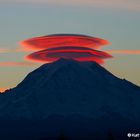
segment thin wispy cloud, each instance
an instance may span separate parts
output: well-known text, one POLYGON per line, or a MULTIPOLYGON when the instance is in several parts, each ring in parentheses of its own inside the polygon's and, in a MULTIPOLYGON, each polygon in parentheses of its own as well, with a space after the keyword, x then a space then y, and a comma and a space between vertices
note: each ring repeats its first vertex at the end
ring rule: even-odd
POLYGON ((133 55, 140 55, 140 50, 105 50, 105 52, 112 54, 119 54, 130 55, 128 54, 133 55))
POLYGON ((5 67, 18 66, 33 66, 37 65, 37 63, 29 62, 24 61, 22 62, 0 62, 0 67, 5 67))
POLYGON ((31 52, 31 50, 23 47, 21 46, 16 47, 11 49, 12 48, 0 48, 0 53, 14 53, 17 52, 15 53, 22 52, 31 52))
POLYGON ((131 10, 140 11, 140 0, 69 0, 71 1, 65 0, 9 0, 11 1, 7 0, 1 0, 0 3, 10 3, 27 4, 41 4, 52 5, 71 6, 80 6, 84 7, 88 6, 93 7, 104 7, 111 8, 124 9, 131 10))
POLYGON ((0 53, 7 53, 11 51, 10 49, 2 48, 0 48, 0 53))
MULTIPOLYGON (((17 47, 12 49, 0 48, 0 53, 13 53, 18 52, 16 53, 20 52, 18 53, 23 52, 32 52, 32 50, 21 46, 19 46, 17 47)), ((140 54, 140 50, 105 50, 105 52, 112 54, 126 54, 139 55, 140 54)))

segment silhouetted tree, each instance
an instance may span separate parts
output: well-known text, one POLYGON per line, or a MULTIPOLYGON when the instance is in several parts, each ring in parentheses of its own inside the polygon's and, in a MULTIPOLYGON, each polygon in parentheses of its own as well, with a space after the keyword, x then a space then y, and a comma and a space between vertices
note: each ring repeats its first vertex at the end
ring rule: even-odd
POLYGON ((115 140, 115 139, 112 133, 110 131, 107 136, 107 140, 115 140))
POLYGON ((63 134, 60 134, 57 140, 67 140, 66 136, 62 133, 63 134))

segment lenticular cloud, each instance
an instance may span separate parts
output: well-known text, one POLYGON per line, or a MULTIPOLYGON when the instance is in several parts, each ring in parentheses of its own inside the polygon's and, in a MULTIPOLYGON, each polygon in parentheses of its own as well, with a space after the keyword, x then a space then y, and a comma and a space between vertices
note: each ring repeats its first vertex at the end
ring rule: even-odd
POLYGON ((70 59, 74 59, 80 61, 93 61, 98 63, 101 64, 104 62, 104 58, 105 59, 113 57, 109 54, 98 50, 101 46, 109 44, 109 42, 103 39, 93 37, 84 35, 66 34, 53 34, 55 35, 51 35, 33 38, 22 41, 21 44, 27 49, 33 50, 34 51, 38 51, 28 55, 26 58, 29 60, 39 61, 44 62, 52 62, 57 60, 60 58, 70 59))

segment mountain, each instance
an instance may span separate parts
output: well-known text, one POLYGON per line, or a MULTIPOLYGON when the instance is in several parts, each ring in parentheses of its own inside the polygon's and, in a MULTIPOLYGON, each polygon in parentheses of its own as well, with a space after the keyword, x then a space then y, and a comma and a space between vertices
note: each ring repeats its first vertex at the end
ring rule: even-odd
POLYGON ((140 101, 139 103, 140 95, 140 88, 127 80, 118 78, 97 63, 93 62, 80 62, 70 59, 60 59, 52 63, 45 64, 27 75, 23 81, 14 88, 7 91, 0 95, 0 121, 1 127, 0 134, 0 138, 5 140, 10 138, 15 139, 28 139, 32 140, 39 139, 57 139, 61 134, 66 136, 69 139, 75 140, 82 139, 86 140, 101 139, 110 139, 110 136, 119 139, 127 140, 127 132, 133 133, 140 132, 140 101))

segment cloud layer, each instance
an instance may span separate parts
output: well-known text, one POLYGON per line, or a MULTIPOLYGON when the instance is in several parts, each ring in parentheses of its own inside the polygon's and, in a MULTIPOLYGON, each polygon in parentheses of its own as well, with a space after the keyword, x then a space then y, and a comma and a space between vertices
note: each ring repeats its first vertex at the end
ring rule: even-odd
POLYGON ((18 66, 32 66, 36 65, 36 63, 28 62, 22 61, 24 62, 0 62, 0 67, 5 67, 18 66))
POLYGON ((140 55, 140 50, 106 50, 105 52, 112 54, 118 54, 131 55, 140 55))
POLYGON ((6 53, 10 52, 10 50, 5 48, 0 48, 0 53, 6 53))
POLYGON ((92 7, 109 8, 124 9, 138 11, 140 11, 140 1, 138 0, 69 0, 71 1, 65 0, 9 0, 11 1, 7 0, 1 0, 0 2, 1 4, 4 3, 8 4, 9 3, 27 4, 37 5, 38 4, 43 5, 47 4, 46 5, 68 6, 87 7, 92 7))

